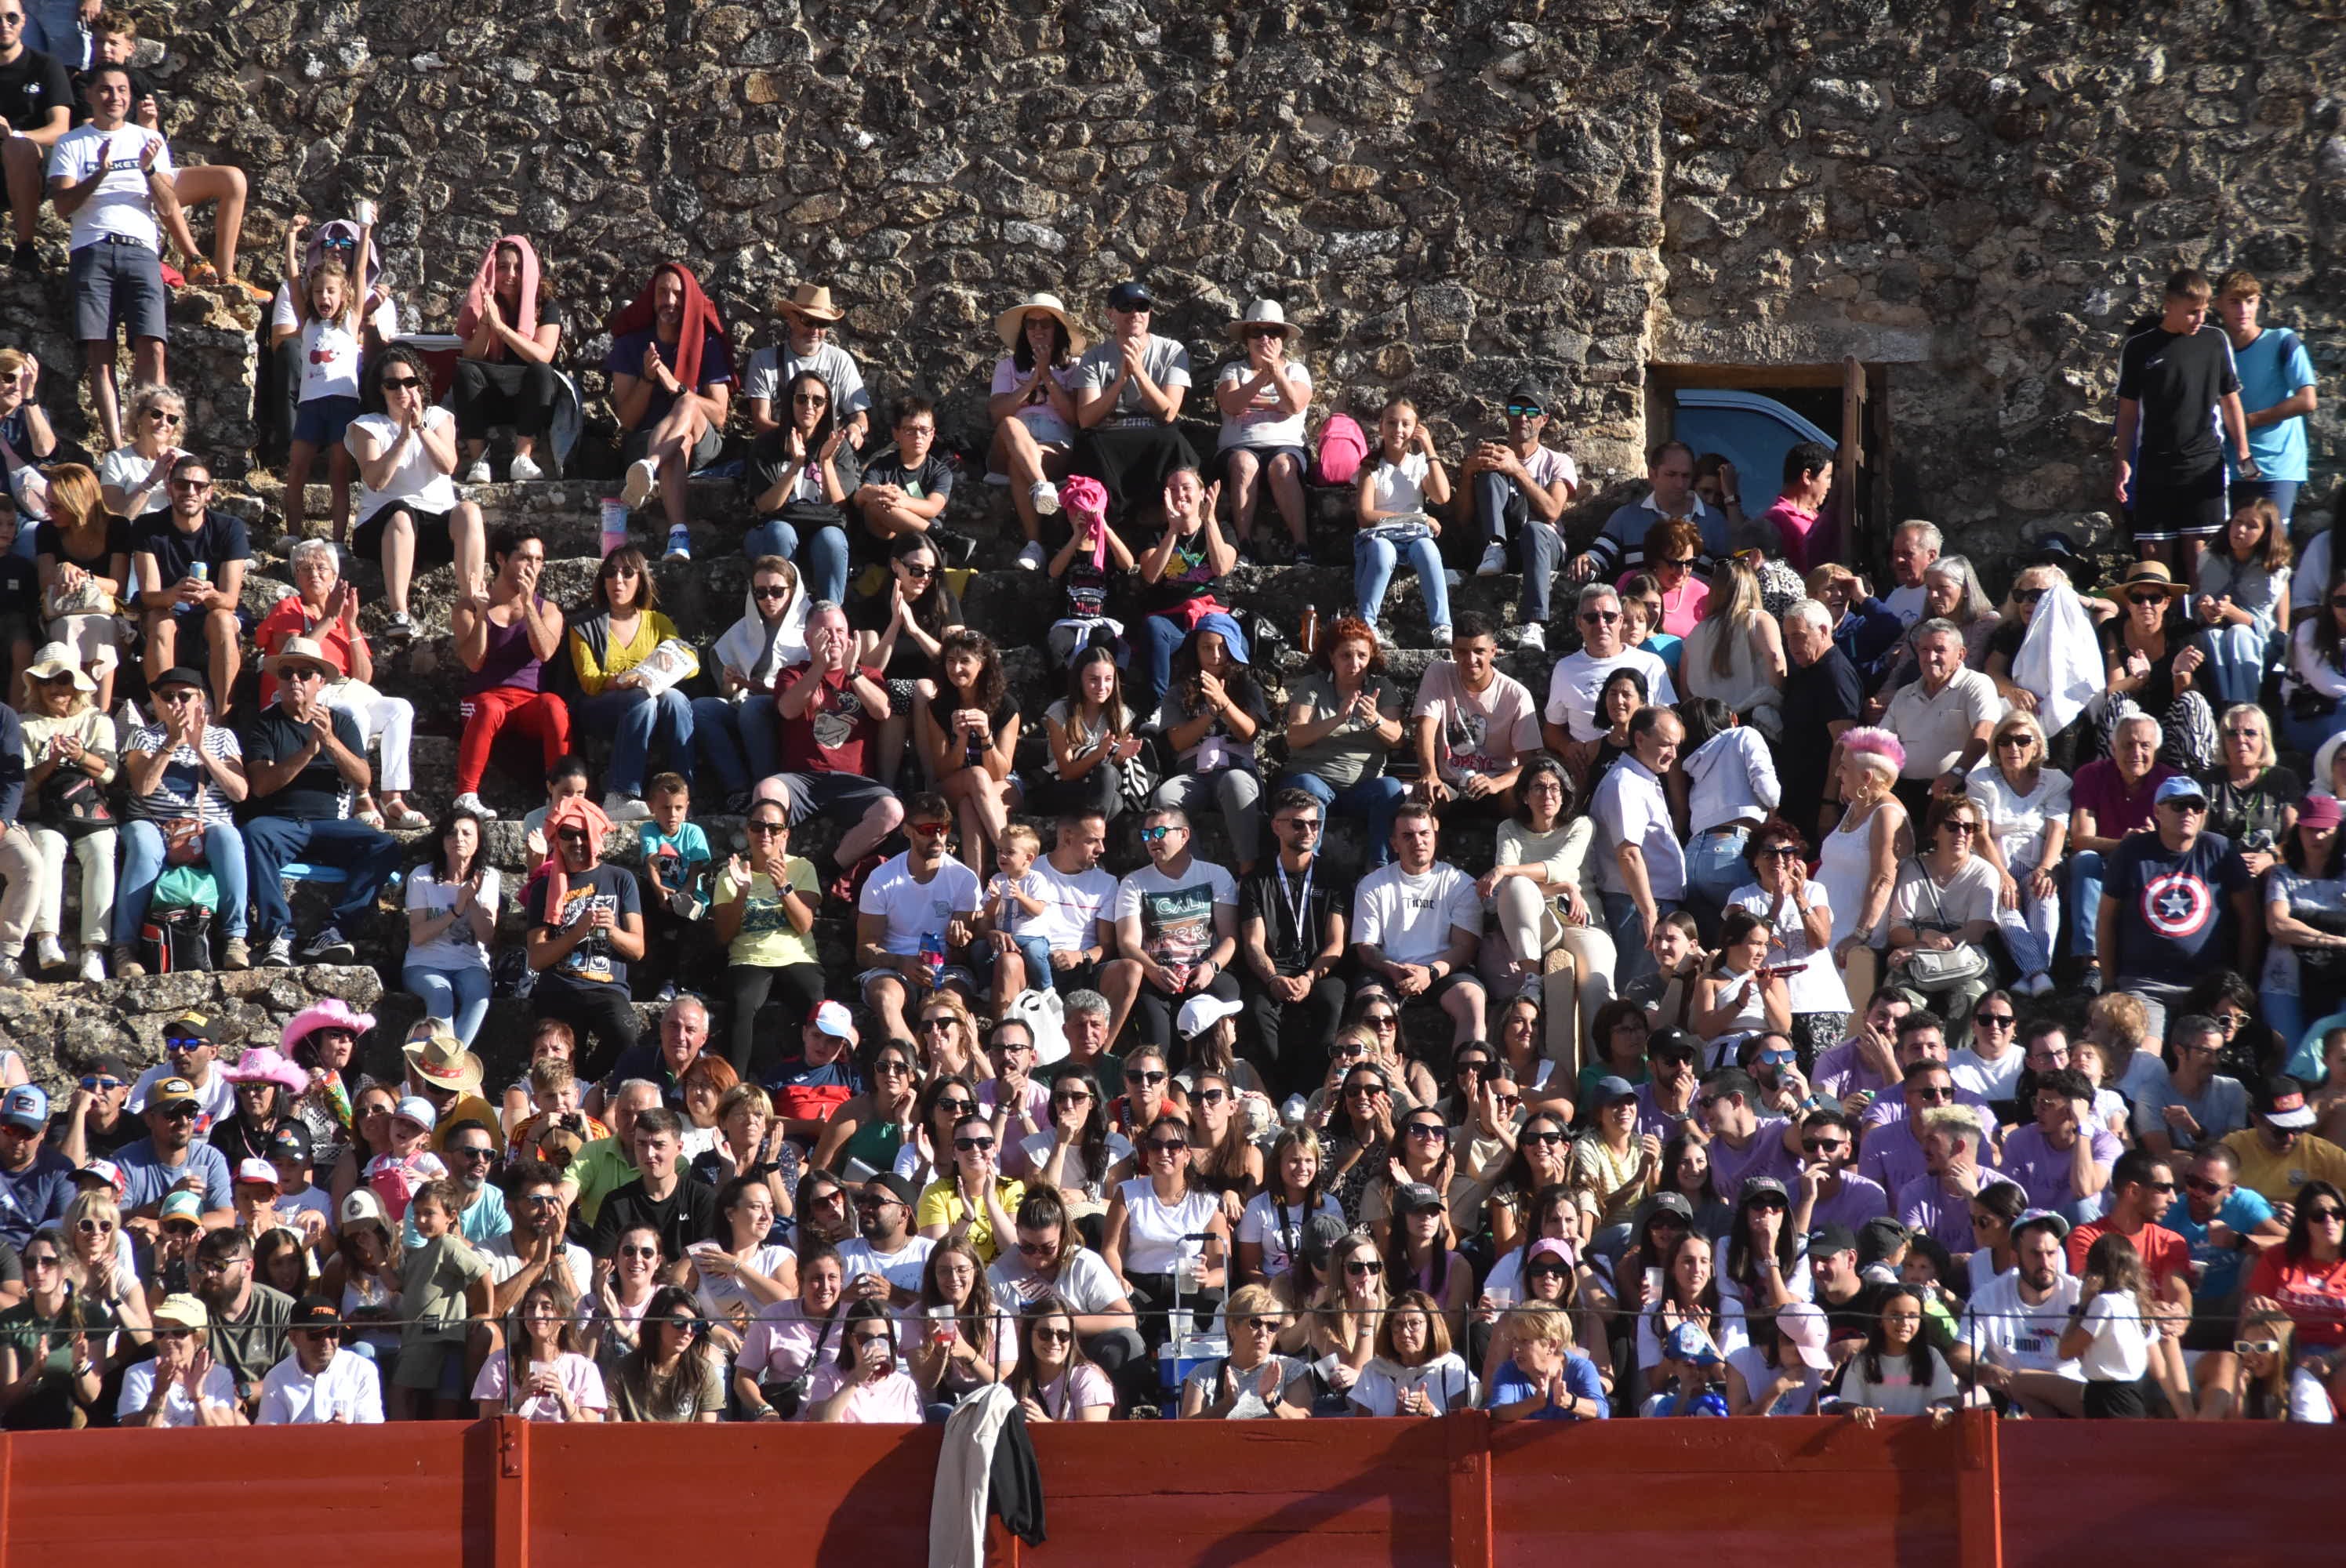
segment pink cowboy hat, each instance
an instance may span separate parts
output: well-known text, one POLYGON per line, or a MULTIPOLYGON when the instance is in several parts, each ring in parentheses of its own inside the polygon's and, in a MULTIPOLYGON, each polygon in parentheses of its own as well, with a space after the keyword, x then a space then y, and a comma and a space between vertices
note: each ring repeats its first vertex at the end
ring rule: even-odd
POLYGON ((301 1094, 309 1087, 309 1074, 274 1048, 260 1046, 246 1050, 235 1064, 225 1070, 224 1076, 232 1084, 269 1083, 277 1084, 290 1094, 301 1094))
POLYGON ((375 1027, 376 1020, 372 1014, 358 1012, 338 998, 329 998, 295 1013, 280 1033, 280 1051, 289 1058, 301 1040, 321 1028, 333 1027, 350 1030, 353 1034, 362 1036, 375 1027))

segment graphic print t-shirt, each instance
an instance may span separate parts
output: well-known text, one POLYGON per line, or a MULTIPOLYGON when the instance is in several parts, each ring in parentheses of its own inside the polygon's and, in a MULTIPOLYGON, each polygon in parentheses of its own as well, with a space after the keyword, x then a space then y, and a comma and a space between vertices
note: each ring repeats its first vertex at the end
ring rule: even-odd
MULTIPOLYGON (((557 878, 550 874, 546 888, 544 925, 557 932, 590 922, 598 911, 608 911, 620 924, 628 914, 640 914, 639 889, 633 874, 608 865, 598 865, 587 871, 557 878)), ((625 990, 627 983, 627 963, 617 955, 606 935, 598 933, 581 942, 556 968, 546 972, 543 979, 580 986, 607 985, 625 990)))
POLYGON ((1179 972, 1198 962, 1215 945, 1213 910, 1218 906, 1237 907, 1237 885, 1228 870, 1209 862, 1193 859, 1179 878, 1169 878, 1154 865, 1143 867, 1122 879, 1114 904, 1114 916, 1119 922, 1129 914, 1138 916, 1144 952, 1158 962, 1179 972))
POLYGON ((2186 983, 2214 947, 2232 895, 2249 886, 2247 869, 2224 836, 2204 832, 2180 855, 2166 850, 2155 832, 2128 836, 2113 858, 2106 891, 2119 901, 2120 933, 2117 973, 2186 983))

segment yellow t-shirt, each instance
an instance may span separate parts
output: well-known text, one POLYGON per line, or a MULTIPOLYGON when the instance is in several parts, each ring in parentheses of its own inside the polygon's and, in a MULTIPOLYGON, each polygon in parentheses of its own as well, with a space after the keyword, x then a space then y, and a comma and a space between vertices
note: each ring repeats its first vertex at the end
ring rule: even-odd
POLYGON ((2311 1134, 2300 1134, 2287 1151, 2276 1154, 2265 1145, 2255 1127, 2237 1131, 2221 1141, 2239 1157, 2239 1186, 2255 1191, 2273 1203, 2294 1201, 2298 1191, 2308 1180, 2320 1179, 2346 1187, 2346 1149, 2311 1134))
MULTIPOLYGON (((958 1192, 957 1181, 950 1176, 931 1183, 919 1196, 915 1215, 915 1228, 923 1230, 935 1226, 950 1227, 960 1222, 968 1211, 958 1192)), ((983 1207, 969 1215, 968 1242, 989 1265, 995 1258, 999 1247, 993 1231, 990 1214, 983 1207)), ((1025 1192, 1023 1181, 997 1177, 996 1189, 1004 1212, 1015 1216, 1025 1192)))
MULTIPOLYGON (((780 892, 769 874, 758 871, 751 876, 741 927, 728 949, 731 963, 770 968, 820 963, 811 933, 801 934, 791 926, 780 905, 780 892)), ((801 857, 785 856, 785 871, 789 887, 800 893, 811 908, 819 901, 818 881, 811 861, 801 857)), ((714 901, 719 906, 732 902, 740 886, 729 867, 719 877, 714 901)))

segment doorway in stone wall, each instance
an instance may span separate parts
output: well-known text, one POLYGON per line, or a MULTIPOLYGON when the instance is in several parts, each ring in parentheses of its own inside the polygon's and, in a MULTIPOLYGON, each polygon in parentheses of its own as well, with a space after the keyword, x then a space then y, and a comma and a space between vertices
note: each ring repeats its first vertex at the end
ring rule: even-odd
POLYGON ((1835 450, 1835 483, 1825 514, 1834 544, 1829 557, 1880 565, 1886 556, 1887 532, 1896 520, 1890 514, 1890 433, 1887 367, 1850 359, 1824 364, 1659 364, 1649 366, 1651 392, 1646 403, 1649 444, 1672 437, 1685 442, 1699 454, 1717 452, 1734 463, 1745 512, 1753 515, 1771 504, 1780 488, 1784 454, 1801 441, 1817 441, 1835 450))

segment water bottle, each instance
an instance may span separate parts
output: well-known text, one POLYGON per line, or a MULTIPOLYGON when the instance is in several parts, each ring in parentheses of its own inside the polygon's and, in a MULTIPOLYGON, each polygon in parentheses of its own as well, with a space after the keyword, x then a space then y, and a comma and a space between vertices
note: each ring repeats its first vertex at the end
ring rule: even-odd
POLYGON ((600 537, 601 554, 606 559, 614 552, 627 546, 628 510, 623 499, 617 497, 606 497, 600 501, 600 537))
POLYGON ((927 972, 930 989, 933 991, 938 988, 944 965, 944 952, 942 935, 933 932, 923 932, 921 942, 920 954, 927 972))
POLYGON ((1315 604, 1307 604, 1303 609, 1299 627, 1298 648, 1308 658, 1318 651, 1321 631, 1320 619, 1315 604))

